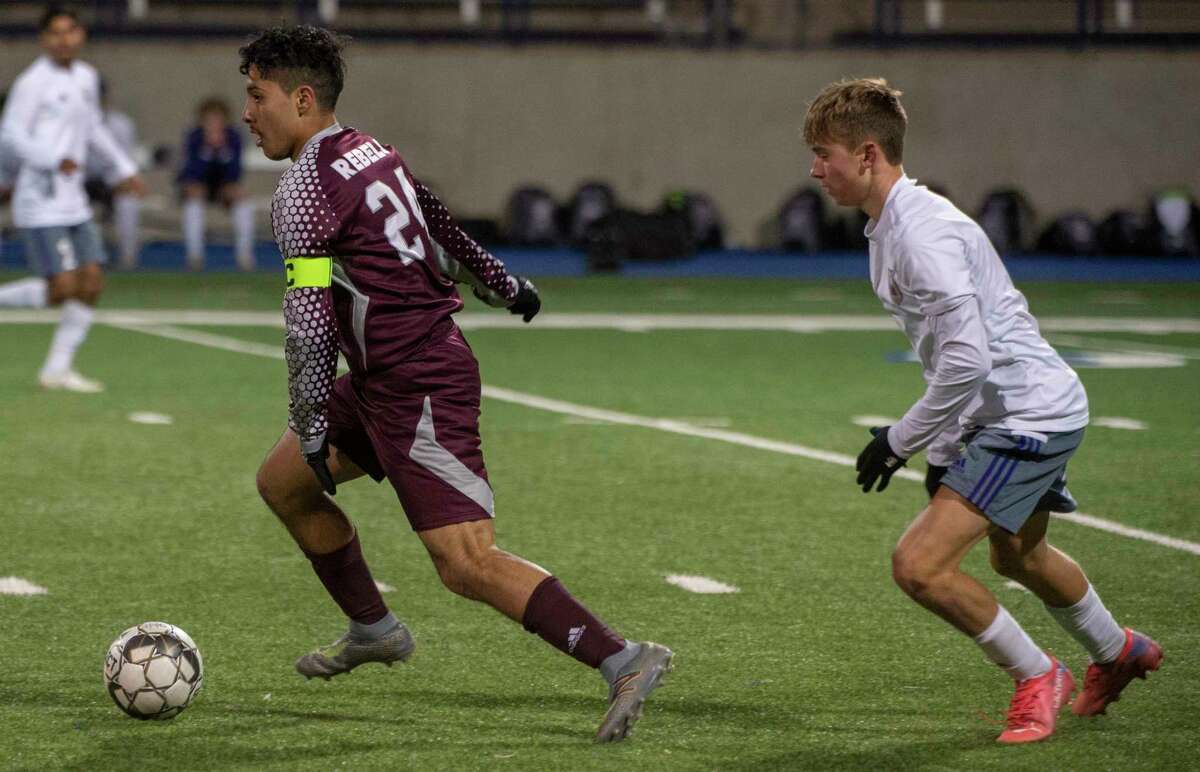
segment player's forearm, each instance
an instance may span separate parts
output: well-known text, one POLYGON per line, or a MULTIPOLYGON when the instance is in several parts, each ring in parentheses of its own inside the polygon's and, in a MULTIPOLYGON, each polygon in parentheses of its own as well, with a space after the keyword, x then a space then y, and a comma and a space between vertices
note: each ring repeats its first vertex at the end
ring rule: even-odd
POLYGON ((909 457, 929 445, 941 434, 957 424, 959 418, 979 391, 987 375, 987 370, 967 371, 959 375, 946 375, 950 380, 942 381, 941 371, 936 382, 929 386, 920 400, 910 408, 889 434, 889 441, 896 452, 905 457, 909 457))
POLYGON ((105 126, 98 122, 93 125, 93 129, 89 137, 89 150, 98 153, 104 163, 106 181, 111 184, 128 179, 137 173, 137 166, 133 161, 120 147, 105 126))
POLYGON ((430 235, 448 255, 477 280, 470 283, 481 286, 506 302, 514 300, 519 289, 502 262, 477 243, 459 227, 441 201, 419 181, 414 181, 418 201, 430 235))
POLYGON ((285 353, 288 369, 289 397, 289 427, 300 437, 302 448, 308 453, 307 445, 321 443, 327 429, 326 406, 331 395, 336 374, 338 348, 336 322, 328 287, 307 286, 290 288, 285 295, 284 312, 286 334, 285 353))
POLYGON ((889 440, 895 453, 908 457, 930 445, 942 435, 957 426, 959 418, 979 392, 991 371, 991 361, 988 349, 986 331, 979 314, 977 303, 973 299, 929 321, 938 351, 937 364, 923 396, 891 430, 889 440))

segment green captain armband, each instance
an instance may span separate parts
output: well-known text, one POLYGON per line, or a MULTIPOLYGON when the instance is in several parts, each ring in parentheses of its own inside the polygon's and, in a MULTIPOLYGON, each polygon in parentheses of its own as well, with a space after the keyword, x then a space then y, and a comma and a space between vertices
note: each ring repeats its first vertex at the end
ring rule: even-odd
POLYGON ((331 286, 332 266, 332 257, 312 257, 310 258, 291 258, 285 259, 286 291, 307 287, 325 288, 331 286))

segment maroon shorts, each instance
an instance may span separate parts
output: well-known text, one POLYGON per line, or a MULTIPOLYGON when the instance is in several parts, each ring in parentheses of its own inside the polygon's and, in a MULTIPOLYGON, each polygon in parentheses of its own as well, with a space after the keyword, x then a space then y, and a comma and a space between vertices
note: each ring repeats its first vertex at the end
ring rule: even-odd
POLYGON ((477 361, 456 325, 448 335, 427 345, 411 359, 388 370, 363 376, 344 375, 337 379, 327 409, 329 442, 377 481, 389 479, 414 530, 421 531, 494 516, 493 499, 484 464, 478 427, 481 385, 477 361))

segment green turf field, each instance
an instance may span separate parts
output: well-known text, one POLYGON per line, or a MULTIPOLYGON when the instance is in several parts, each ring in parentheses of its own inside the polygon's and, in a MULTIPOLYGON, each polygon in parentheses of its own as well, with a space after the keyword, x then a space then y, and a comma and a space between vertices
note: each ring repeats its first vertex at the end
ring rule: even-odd
MULTIPOLYGON (((1059 770, 1194 769, 1200 756, 1200 553, 1063 521, 1052 525, 1052 540, 1080 560, 1119 621, 1151 633, 1167 650, 1163 670, 1131 688, 1108 716, 1086 721, 1064 713, 1058 734, 1040 746, 1005 748, 994 743, 1012 686, 969 641, 908 600, 890 581, 889 550, 923 501, 920 483, 898 478, 884 494, 861 494, 847 466, 697 434, 760 438, 853 457, 869 437, 853 416, 899 416, 921 391, 918 367, 888 360, 907 345, 897 330, 551 329, 549 312, 648 314, 801 314, 882 316, 865 283, 611 279, 541 281, 548 316, 527 327, 469 330, 487 385, 517 393, 484 399, 483 432, 501 545, 549 568, 592 609, 629 637, 655 639, 676 649, 676 672, 651 700, 631 742, 608 748, 589 742, 606 704, 602 679, 498 615, 444 591, 388 487, 360 481, 339 489, 338 500, 356 520, 377 580, 395 588, 384 597, 413 630, 418 652, 404 668, 369 666, 329 683, 306 682, 291 670, 296 656, 339 635, 344 622, 295 547, 256 496, 253 473, 286 419, 286 372, 269 353, 282 339, 275 326, 171 326, 219 341, 258 343, 263 354, 245 353, 99 324, 80 353, 78 368, 109 386, 100 396, 41 393, 33 383, 53 327, 0 323, 4 505, 0 513, 0 576, 23 577, 49 594, 0 598, 0 769, 114 769, 718 770, 803 769, 1059 770), (153 618, 187 629, 204 653, 207 682, 194 705, 170 723, 136 722, 119 713, 105 692, 100 672, 107 645, 123 628, 153 618), (666 583, 667 574, 701 575, 741 588, 737 594, 697 595, 666 583), (667 418, 699 431, 681 434, 629 423, 667 418), (132 423, 135 410, 169 415, 170 426, 132 423), (557 412, 526 405, 531 396, 571 403, 557 412), (596 421, 583 407, 620 412, 628 422, 596 421)), ((1040 318, 1190 318, 1191 332, 1046 331, 1067 352, 1158 354, 1181 366, 1128 369, 1080 368, 1095 417, 1135 419, 1144 431, 1095 426, 1071 467, 1071 487, 1085 513, 1193 545, 1200 543, 1194 493, 1200 483, 1200 285, 1026 285, 1040 318)), ((278 276, 113 275, 105 308, 271 310, 279 307, 278 276)), ((1029 595, 990 573, 982 548, 967 563, 1039 642, 1064 659, 1082 682, 1086 656, 1029 595)))

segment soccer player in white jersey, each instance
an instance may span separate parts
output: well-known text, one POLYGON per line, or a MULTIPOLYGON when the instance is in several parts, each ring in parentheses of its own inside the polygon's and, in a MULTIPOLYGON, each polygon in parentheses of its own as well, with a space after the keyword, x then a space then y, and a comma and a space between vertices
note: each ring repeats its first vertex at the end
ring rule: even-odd
POLYGON ((1049 614, 1089 653, 1090 661, 1083 690, 1070 706, 1077 716, 1101 714, 1131 680, 1158 668, 1163 649, 1146 635, 1118 625, 1074 560, 1045 541, 1050 512, 1074 511, 1076 504, 1066 487, 1066 463, 1080 444, 1088 418, 1087 396, 1076 374, 1040 335, 1038 325, 982 229, 946 199, 917 184, 901 167, 907 118, 898 92, 877 78, 836 82, 822 90, 808 109, 803 134, 814 155, 810 174, 839 205, 857 208, 867 214, 871 280, 877 296, 908 337, 923 367, 926 391, 895 425, 871 430, 874 437, 857 459, 858 483, 866 493, 877 484, 882 492, 894 472, 921 449, 927 451, 929 504, 909 526, 893 552, 893 579, 910 597, 973 639, 987 657, 1014 678, 1016 688, 1000 743, 1023 743, 1045 739, 1054 732, 1058 714, 1075 688, 1068 668, 1038 647, 986 587, 959 569, 961 560, 986 537, 994 570, 1022 584, 1043 601, 1049 614))
MULTIPOLYGON (((117 263, 120 268, 132 269, 137 266, 140 249, 140 226, 142 197, 128 191, 128 186, 120 187, 120 180, 114 180, 113 175, 119 173, 101 154, 91 153, 85 168, 86 187, 90 195, 100 200, 110 209, 116 237, 117 263)), ((131 159, 135 158, 138 143, 136 126, 129 115, 113 107, 109 99, 107 81, 102 77, 99 82, 102 122, 118 146, 131 159)))
POLYGON ((12 220, 19 230, 31 265, 40 276, 0 285, 0 307, 62 305, 62 315, 38 379, 44 388, 86 392, 101 392, 103 385, 79 375, 73 368, 74 354, 88 333, 103 283, 101 268, 105 256, 84 188, 84 167, 90 155, 96 152, 112 166, 120 190, 140 194, 145 189, 134 164, 117 145, 102 123, 96 69, 76 59, 86 35, 74 11, 53 5, 41 16, 40 40, 44 53, 18 77, 11 88, 0 123, 0 141, 19 164, 12 200, 12 220))

